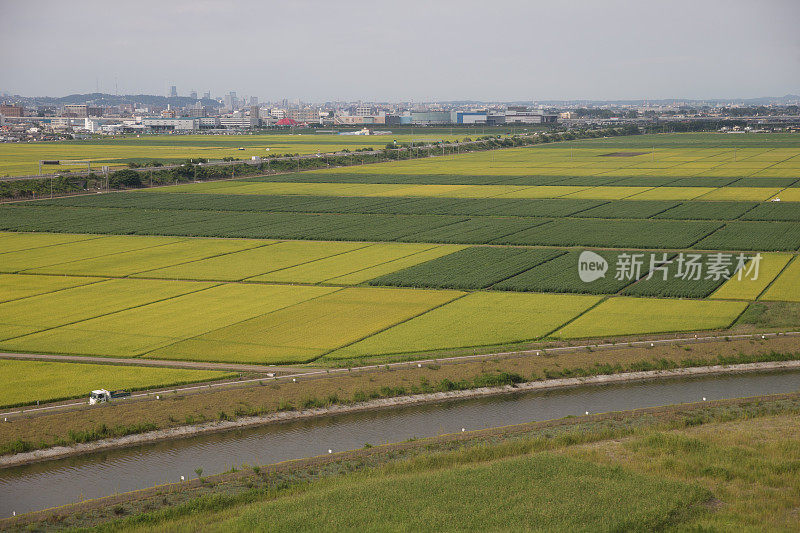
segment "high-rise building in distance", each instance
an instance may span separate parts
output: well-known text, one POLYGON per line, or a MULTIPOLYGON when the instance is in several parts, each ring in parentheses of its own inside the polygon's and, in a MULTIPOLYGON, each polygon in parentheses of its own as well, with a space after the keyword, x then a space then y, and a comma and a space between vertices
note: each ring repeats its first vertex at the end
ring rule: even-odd
POLYGON ((177 90, 175 85, 172 85, 170 88, 170 97, 177 97, 177 90))
POLYGON ((238 109, 239 105, 237 96, 235 91, 232 91, 226 95, 225 94, 224 103, 226 109, 232 111, 238 109))

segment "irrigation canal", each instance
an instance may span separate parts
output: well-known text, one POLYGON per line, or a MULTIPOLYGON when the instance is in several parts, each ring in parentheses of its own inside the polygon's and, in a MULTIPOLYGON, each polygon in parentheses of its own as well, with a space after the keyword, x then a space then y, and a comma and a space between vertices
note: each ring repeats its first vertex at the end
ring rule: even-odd
POLYGON ((202 468, 204 475, 213 475, 243 464, 259 465, 360 448, 366 443, 381 444, 468 430, 472 430, 579 415, 692 402, 800 391, 800 371, 776 373, 754 373, 581 387, 555 391, 517 394, 322 417, 154 443, 60 459, 0 470, 0 517, 32 511, 170 482, 196 477, 195 469, 202 468))

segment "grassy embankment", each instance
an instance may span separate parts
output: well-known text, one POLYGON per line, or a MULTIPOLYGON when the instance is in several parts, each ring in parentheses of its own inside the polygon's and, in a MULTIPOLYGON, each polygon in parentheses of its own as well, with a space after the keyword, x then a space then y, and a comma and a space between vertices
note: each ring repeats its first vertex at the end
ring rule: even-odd
POLYGON ((512 384, 516 382, 650 370, 684 368, 710 365, 798 359, 794 337, 777 337, 763 340, 736 340, 686 345, 661 345, 651 348, 623 348, 601 351, 584 351, 537 357, 515 357, 472 360, 455 364, 433 364, 390 367, 372 372, 350 372, 313 379, 301 378, 296 382, 281 382, 268 379, 248 387, 161 396, 162 400, 153 400, 115 403, 100 408, 39 415, 25 415, 0 425, 0 454, 16 453, 59 445, 67 445, 135 433, 286 411, 355 403, 372 399, 512 384))
POLYGON ((242 465, 240 471, 41 513, 6 522, 8 529, 36 526, 52 529, 98 526, 101 531, 249 531, 259 527, 279 531, 312 530, 537 530, 546 529, 600 531, 637 530, 795 530, 800 524, 796 508, 800 495, 800 440, 796 431, 800 409, 800 395, 789 395, 668 407, 522 425, 385 446, 262 467, 242 465))

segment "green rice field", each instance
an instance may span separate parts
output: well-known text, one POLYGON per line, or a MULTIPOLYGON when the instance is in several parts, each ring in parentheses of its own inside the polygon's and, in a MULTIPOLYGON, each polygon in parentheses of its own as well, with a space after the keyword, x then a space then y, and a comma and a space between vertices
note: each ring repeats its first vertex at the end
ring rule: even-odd
MULTIPOLYGON (((264 157, 272 154, 312 154, 367 147, 372 148, 382 148, 396 139, 399 143, 427 140, 431 141, 463 139, 467 133, 453 134, 440 132, 412 136, 408 134, 397 134, 385 136, 344 136, 336 134, 316 134, 312 132, 298 134, 224 135, 152 135, 68 141, 28 143, 0 143, 0 176, 34 175, 38 173, 38 160, 73 160, 90 161, 93 166, 125 166, 129 161, 144 162, 150 161, 171 162, 181 162, 191 158, 201 158, 213 160, 229 157, 248 159, 253 155, 264 157)), ((48 166, 48 171, 85 169, 86 165, 48 166)))
MULTIPOLYGON (((543 340, 631 337, 709 330, 728 330, 754 301, 800 302, 800 136, 779 134, 765 135, 673 134, 589 140, 262 177, 14 203, 0 206, 0 351, 246 363, 337 364, 350 360, 449 351, 490 351, 492 347, 530 345, 543 340), (589 281, 580 275, 586 250, 605 270, 589 281)), ((285 140, 299 151, 317 149, 320 136, 285 140)), ((174 146, 155 137, 163 150, 186 150, 195 139, 187 137, 174 146)), ((213 153, 214 137, 195 140, 213 153)), ((247 137, 249 150, 264 140, 247 137)), ((132 140, 123 146, 138 149, 145 145, 132 140)))
POLYGON ((215 371, 127 366, 41 361, 0 360, 0 375, 14 376, 13 381, 6 383, 0 392, 0 406, 8 406, 30 402, 34 400, 45 402, 76 397, 87 397, 90 391, 101 387, 107 390, 158 387, 230 377, 235 374, 215 371))

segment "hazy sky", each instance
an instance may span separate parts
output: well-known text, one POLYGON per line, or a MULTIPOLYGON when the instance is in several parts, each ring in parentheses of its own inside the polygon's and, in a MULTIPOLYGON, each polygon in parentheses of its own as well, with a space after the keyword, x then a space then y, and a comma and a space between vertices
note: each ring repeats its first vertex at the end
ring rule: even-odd
POLYGON ((115 79, 120 93, 164 93, 175 84, 180 95, 211 90, 214 97, 230 90, 271 100, 283 98, 319 101, 339 99, 388 100, 440 100, 463 99, 503 100, 749 97, 800 93, 800 0, 618 0, 476 1, 398 0, 394 1, 304 0, 279 1, 136 0, 132 2, 81 0, 0 0, 0 90, 14 94, 58 96, 96 91, 115 93, 115 79))

